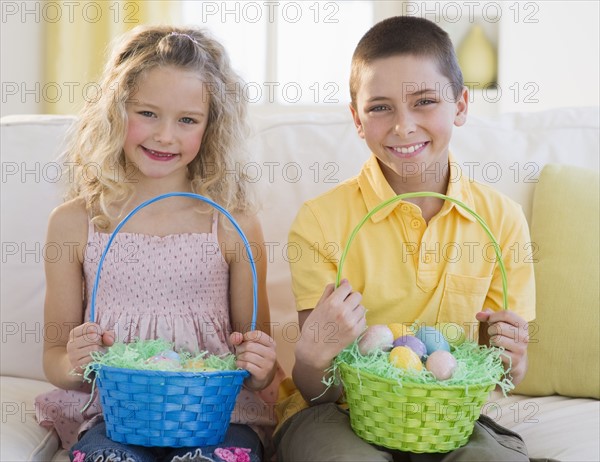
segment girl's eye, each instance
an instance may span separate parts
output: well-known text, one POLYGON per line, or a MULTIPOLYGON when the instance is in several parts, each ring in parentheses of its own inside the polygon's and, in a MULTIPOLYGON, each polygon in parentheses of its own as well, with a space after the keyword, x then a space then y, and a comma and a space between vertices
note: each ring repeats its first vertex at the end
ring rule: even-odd
POLYGON ((154 115, 154 113, 150 111, 140 111, 139 114, 145 117, 153 117, 154 115))
POLYGON ((184 124, 195 124, 196 122, 195 120, 189 117, 184 117, 180 119, 184 124))

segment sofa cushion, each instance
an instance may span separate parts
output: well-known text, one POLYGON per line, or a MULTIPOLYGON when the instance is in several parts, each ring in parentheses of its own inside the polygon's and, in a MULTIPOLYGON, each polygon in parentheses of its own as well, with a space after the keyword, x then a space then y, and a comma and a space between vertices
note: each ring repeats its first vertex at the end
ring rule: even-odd
POLYGON ((600 433, 600 401, 592 399, 572 398, 557 396, 532 397, 521 395, 502 396, 501 392, 494 392, 482 409, 482 413, 493 419, 497 423, 519 434, 525 442, 531 460, 590 461, 600 461, 600 448, 597 437, 600 433))
MULTIPOLYGON (((33 403, 34 397, 41 393, 49 391, 54 388, 51 384, 42 381, 2 376, 0 380, 2 408, 1 443, 1 461, 50 461, 59 448, 59 440, 57 434, 38 425, 36 418, 36 410, 33 403)), ((49 407, 45 412, 53 412, 49 407)))
POLYGON ((526 378, 518 387, 516 392, 536 396, 558 394, 566 396, 600 398, 600 372, 598 359, 600 355, 599 326, 599 200, 599 172, 572 166, 550 164, 543 168, 534 196, 531 235, 534 246, 537 304, 537 319, 530 327, 529 368, 526 378))

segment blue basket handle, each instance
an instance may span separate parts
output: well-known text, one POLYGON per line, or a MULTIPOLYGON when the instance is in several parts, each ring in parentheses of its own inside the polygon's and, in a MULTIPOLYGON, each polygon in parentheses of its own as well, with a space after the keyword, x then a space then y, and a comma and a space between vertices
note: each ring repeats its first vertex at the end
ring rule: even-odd
POLYGON ((251 325, 251 330, 255 330, 256 325, 258 298, 256 265, 255 264, 250 245, 240 226, 230 214, 230 213, 221 206, 213 201, 199 194, 184 192, 175 192, 160 195, 153 198, 142 203, 133 209, 117 226, 111 234, 106 246, 100 258, 93 288, 91 299, 90 318, 92 322, 95 322, 95 315, 96 297, 101 271, 105 258, 114 239, 119 231, 129 220, 134 215, 143 208, 157 201, 176 196, 194 198, 209 204, 223 214, 233 225, 239 234, 243 241, 248 255, 252 273, 253 281, 253 311, 251 325))

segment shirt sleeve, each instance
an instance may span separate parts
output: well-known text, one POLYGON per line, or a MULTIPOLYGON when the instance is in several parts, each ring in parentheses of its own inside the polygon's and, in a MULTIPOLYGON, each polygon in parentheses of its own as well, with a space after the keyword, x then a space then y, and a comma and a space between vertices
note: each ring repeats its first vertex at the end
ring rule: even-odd
POLYGON ((319 300, 327 284, 335 282, 337 267, 337 253, 331 250, 339 248, 332 243, 327 243, 322 227, 314 212, 308 204, 304 204, 292 225, 288 238, 288 257, 292 279, 292 287, 296 302, 297 311, 314 308, 319 300))
MULTIPOLYGON (((535 320, 535 289, 534 266, 536 246, 531 240, 528 224, 520 206, 514 203, 514 209, 503 211, 509 218, 503 227, 504 231, 498 238, 506 271, 508 299, 508 310, 515 312, 528 322, 535 320)), ((500 265, 496 265, 489 290, 485 301, 484 308, 490 308, 495 311, 503 310, 503 286, 500 265)))

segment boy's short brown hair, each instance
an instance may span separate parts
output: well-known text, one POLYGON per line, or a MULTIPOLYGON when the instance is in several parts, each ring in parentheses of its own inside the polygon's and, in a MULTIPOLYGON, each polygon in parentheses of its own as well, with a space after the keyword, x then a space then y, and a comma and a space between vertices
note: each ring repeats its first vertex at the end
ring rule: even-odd
POLYGON ((356 108, 356 97, 360 83, 361 74, 364 68, 372 61, 397 55, 409 55, 431 57, 437 62, 440 73, 449 79, 454 97, 458 99, 464 86, 463 77, 456 56, 453 45, 447 33, 434 23, 423 18, 408 16, 397 16, 388 18, 374 25, 360 40, 354 52, 352 59, 350 81, 350 90, 352 106, 356 108))

